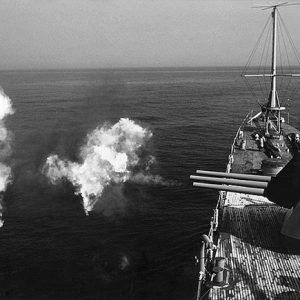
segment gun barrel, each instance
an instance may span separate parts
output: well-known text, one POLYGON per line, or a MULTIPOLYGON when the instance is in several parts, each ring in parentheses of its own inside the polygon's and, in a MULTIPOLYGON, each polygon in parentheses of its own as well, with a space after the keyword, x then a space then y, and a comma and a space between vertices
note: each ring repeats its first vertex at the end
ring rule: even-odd
POLYGON ((264 194, 264 189, 247 187, 235 186, 221 185, 215 184, 201 183, 197 182, 193 182, 193 185, 197 187, 207 188, 212 189, 224 191, 229 191, 238 193, 242 193, 256 195, 263 196, 264 194))
POLYGON ((271 176, 254 175, 250 174, 242 174, 234 173, 218 172, 201 170, 197 170, 196 173, 198 174, 211 176, 218 177, 230 178, 246 180, 259 181, 270 182, 272 178, 271 176))
POLYGON ((268 182, 262 181, 258 181, 242 180, 236 179, 218 178, 212 177, 198 176, 192 175, 191 174, 190 179, 196 180, 213 183, 225 184, 239 186, 251 187, 258 188, 266 188, 268 184, 268 182))

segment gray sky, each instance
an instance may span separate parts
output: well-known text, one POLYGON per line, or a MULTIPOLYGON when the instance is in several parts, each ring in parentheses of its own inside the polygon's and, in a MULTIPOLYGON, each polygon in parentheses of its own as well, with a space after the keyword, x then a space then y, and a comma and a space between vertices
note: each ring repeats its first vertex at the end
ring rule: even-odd
MULTIPOLYGON (((271 10, 262 10, 250 8, 257 4, 271 4, 275 1, 248 0, 92 0, 0 0, 1 17, 0 22, 0 69, 69 68, 149 67, 212 66, 244 65, 271 10)), ((300 6, 290 6, 280 10, 298 49, 300 50, 300 6)))

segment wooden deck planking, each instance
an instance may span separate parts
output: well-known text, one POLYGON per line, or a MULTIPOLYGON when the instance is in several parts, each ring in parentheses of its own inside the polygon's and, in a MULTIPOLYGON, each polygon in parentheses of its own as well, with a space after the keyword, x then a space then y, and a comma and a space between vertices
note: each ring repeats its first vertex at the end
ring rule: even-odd
MULTIPOLYGON (((229 287, 222 289, 211 289, 209 299, 300 299, 300 255, 292 253, 285 245, 283 237, 280 233, 280 229, 287 210, 276 205, 263 197, 227 192, 222 208, 222 216, 218 246, 217 256, 222 256, 226 258, 227 262, 226 266, 230 271, 229 287)), ((257 143, 253 138, 253 132, 259 131, 260 124, 254 124, 254 127, 244 131, 244 137, 247 141, 246 151, 241 149, 238 145, 234 148, 231 172, 242 173, 260 173, 262 159, 268 158, 264 151, 259 150, 257 143)), ((284 123, 283 128, 286 134, 297 133, 296 129, 284 123)), ((286 151, 283 156, 292 157, 286 151)))
MULTIPOLYGON (((216 289, 211 291, 211 299, 300 299, 300 260, 299 255, 289 253, 289 251, 285 246, 280 231, 281 225, 286 209, 280 207, 272 204, 253 204, 242 207, 228 205, 224 207, 222 222, 222 226, 220 230, 219 248, 217 256, 224 256, 227 260, 227 268, 231 270, 230 281, 229 279, 230 287, 223 289, 216 289)), ((235 203, 237 194, 233 193, 229 193, 228 197, 234 197, 235 203)), ((253 199, 253 203, 258 202, 257 199, 253 199)))
MULTIPOLYGON (((258 146, 258 142, 253 139, 253 133, 260 132, 262 124, 258 123, 254 123, 252 127, 248 126, 248 130, 244 130, 244 137, 242 138, 246 140, 246 151, 240 149, 239 143, 235 145, 235 149, 233 155, 232 172, 239 173, 258 173, 261 168, 261 161, 268 158, 264 151, 260 150, 258 146)), ((283 124, 282 126, 285 134, 299 133, 299 131, 293 127, 288 124, 283 124)), ((282 150, 283 159, 291 159, 292 155, 289 153, 285 153, 282 150)), ((277 140, 279 141, 275 141, 275 144, 280 144, 284 143, 285 144, 286 140, 282 141, 277 140)), ((284 145, 282 149, 286 149, 286 145, 284 145)))
POLYGON ((259 150, 258 146, 257 141, 254 140, 252 136, 253 132, 258 129, 254 125, 253 130, 247 131, 249 130, 244 130, 244 137, 243 137, 246 141, 246 150, 241 150, 239 144, 235 145, 235 150, 233 154, 233 159, 232 172, 239 173, 252 173, 252 171, 260 169, 260 164, 263 159, 267 158, 264 152, 259 150))

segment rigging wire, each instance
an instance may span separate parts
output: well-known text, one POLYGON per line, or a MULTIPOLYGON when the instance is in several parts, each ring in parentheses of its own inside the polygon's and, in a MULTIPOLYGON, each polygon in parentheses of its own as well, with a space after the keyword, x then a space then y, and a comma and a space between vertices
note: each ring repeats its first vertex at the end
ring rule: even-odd
MULTIPOLYGON (((281 17, 281 15, 279 15, 281 22, 283 26, 285 32, 288 38, 288 39, 298 63, 298 68, 300 65, 300 58, 299 53, 290 34, 288 31, 286 26, 285 23, 281 17)), ((291 93, 291 98, 293 98, 297 92, 299 88, 300 84, 300 80, 297 85, 296 83, 295 86, 291 93)))
MULTIPOLYGON (((292 69, 289 57, 287 46, 283 32, 283 30, 281 31, 282 37, 282 39, 284 44, 285 50, 287 61, 289 72, 291 75, 292 73, 292 69)), ((289 88, 292 82, 292 77, 289 77, 289 79, 286 85, 286 90, 288 93, 289 89, 289 88)), ((284 24, 283 21, 283 20, 280 14, 278 12, 280 24, 280 28, 282 28, 284 24)))
POLYGON ((242 75, 244 75, 246 70, 249 66, 256 51, 259 45, 260 41, 261 40, 265 30, 267 26, 271 19, 270 15, 266 22, 262 31, 253 49, 251 52, 246 64, 243 70, 242 75))
MULTIPOLYGON (((270 35, 270 30, 271 16, 269 16, 257 41, 252 51, 251 52, 246 64, 243 70, 242 75, 242 76, 245 75, 247 70, 250 69, 250 65, 252 62, 255 55, 260 44, 264 44, 263 48, 263 55, 266 50, 266 44, 268 37, 267 40, 266 38, 264 43, 262 43, 262 39, 266 32, 266 28, 268 28, 267 33, 267 37, 270 35)), ((254 91, 258 91, 254 88, 255 84, 251 84, 250 81, 245 78, 244 77, 248 90, 250 91, 254 98, 257 98, 258 103, 260 97, 259 95, 261 92, 263 100, 265 97, 263 89, 261 85, 261 81, 257 78, 256 79, 257 82, 260 87, 257 95, 254 91)), ((263 56, 262 54, 262 56, 259 63, 258 70, 259 72, 261 69, 263 57, 263 56)), ((268 52, 269 45, 268 44, 267 51, 268 52)), ((265 89, 267 90, 266 86, 265 89)), ((266 56, 267 58, 267 53, 266 56)))
MULTIPOLYGON (((267 74, 268 72, 267 68, 270 68, 270 61, 268 64, 268 60, 270 56, 271 58, 271 53, 272 35, 272 25, 271 16, 268 30, 268 33, 266 37, 267 49, 265 53, 264 72, 264 74, 267 74)), ((268 85, 270 84, 269 78, 263 78, 265 89, 263 96, 263 98, 268 99, 269 95, 268 94, 269 89, 268 85)), ((270 70, 269 71, 270 73, 270 70)))
MULTIPOLYGON (((277 38, 278 42, 279 58, 280 63, 279 65, 280 73, 282 74, 284 73, 283 68, 283 61, 282 56, 281 41, 280 37, 281 29, 280 22, 278 22, 278 27, 277 38)), ((277 90, 278 95, 280 95, 281 90, 283 83, 283 77, 280 77, 280 81, 277 90)))
MULTIPOLYGON (((289 73, 292 74, 292 70, 290 61, 288 51, 287 46, 283 32, 283 31, 281 31, 282 40, 284 45, 287 62, 287 65, 289 73)), ((288 77, 287 81, 285 81, 286 83, 286 85, 285 90, 287 94, 290 86, 292 82, 292 77, 288 77)), ((280 22, 280 29, 282 30, 282 28, 281 21, 279 18, 280 22)), ((284 80, 282 77, 281 79, 282 83, 284 80)), ((288 98, 288 93, 287 96, 288 98)))
POLYGON ((294 51, 294 53, 298 62, 299 66, 300 64, 300 57, 297 49, 290 34, 287 29, 285 24, 281 17, 281 15, 279 15, 284 28, 290 43, 294 51))
MULTIPOLYGON (((277 34, 279 54, 278 75, 279 82, 277 91, 278 99, 284 94, 286 94, 285 99, 287 96, 288 102, 296 93, 300 86, 300 81, 294 85, 292 76, 279 76, 281 75, 285 75, 285 72, 292 74, 292 70, 291 61, 289 55, 289 50, 293 51, 298 62, 298 66, 300 66, 300 56, 282 18, 278 11, 278 29, 277 34)), ((260 59, 256 61, 259 75, 262 71, 265 75, 270 73, 270 63, 269 58, 271 53, 272 37, 272 17, 269 16, 259 37, 252 51, 242 72, 242 76, 249 72, 252 68, 251 65, 255 60, 259 52, 261 53, 260 59), (263 37, 265 37, 265 41, 261 42, 263 37), (262 50, 262 51, 258 51, 259 46, 262 50)), ((251 93, 253 97, 257 99, 258 103, 260 103, 259 99, 261 96, 264 101, 269 98, 270 80, 268 76, 264 77, 255 77, 254 80, 244 77, 247 88, 251 93)))
MULTIPOLYGON (((268 29, 265 41, 264 40, 264 45, 262 53, 260 60, 260 62, 257 74, 261 73, 260 72, 263 61, 264 56, 264 54, 267 59, 268 55, 268 54, 270 42, 270 37, 271 27, 269 23, 268 29), (267 49, 266 47, 267 44, 267 49)), ((264 77, 261 81, 258 77, 256 79, 258 83, 260 88, 259 91, 261 92, 262 98, 263 100, 265 97, 265 92, 266 90, 267 92, 266 80, 264 77), (264 89, 262 86, 262 81, 265 87, 265 91, 264 89)), ((263 73, 266 74, 266 64, 265 62, 263 69, 263 73)), ((271 18, 269 18, 270 20, 271 22, 271 18)))

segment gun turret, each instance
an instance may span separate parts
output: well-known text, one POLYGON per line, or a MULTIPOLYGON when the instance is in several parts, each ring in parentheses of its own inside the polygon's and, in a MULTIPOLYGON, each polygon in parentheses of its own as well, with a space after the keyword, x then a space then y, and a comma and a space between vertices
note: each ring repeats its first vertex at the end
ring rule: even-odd
POLYGON ((198 187, 241 193, 264 196, 274 203, 285 208, 293 208, 293 212, 285 222, 282 228, 289 228, 283 232, 284 234, 300 240, 300 152, 294 154, 294 156, 290 162, 275 176, 264 176, 248 174, 227 173, 221 172, 216 172, 200 170, 195 171, 200 175, 191 175, 190 178, 194 180, 193 185, 198 187))
POLYGON ((292 159, 275 177, 246 174, 230 173, 206 171, 202 170, 197 170, 195 173, 206 176, 191 175, 190 178, 194 180, 193 185, 199 187, 240 193, 244 193, 264 196, 280 206, 287 208, 295 207, 300 199, 300 153, 296 153, 292 159))

